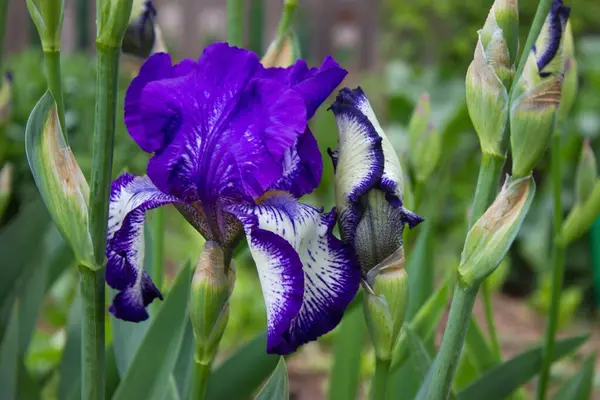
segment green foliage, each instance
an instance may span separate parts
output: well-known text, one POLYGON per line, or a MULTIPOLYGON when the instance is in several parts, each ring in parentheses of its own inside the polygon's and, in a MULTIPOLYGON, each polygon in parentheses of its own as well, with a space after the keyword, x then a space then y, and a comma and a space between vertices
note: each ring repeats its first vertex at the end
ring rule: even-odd
POLYGON ((564 385, 555 395, 552 399, 556 400, 569 400, 588 399, 592 398, 593 380, 595 372, 596 360, 596 354, 592 354, 585 359, 578 372, 568 381, 564 385))
POLYGON ((279 361, 275 369, 261 391, 257 394, 256 400, 285 400, 289 399, 289 382, 286 364, 284 358, 280 357, 279 361))

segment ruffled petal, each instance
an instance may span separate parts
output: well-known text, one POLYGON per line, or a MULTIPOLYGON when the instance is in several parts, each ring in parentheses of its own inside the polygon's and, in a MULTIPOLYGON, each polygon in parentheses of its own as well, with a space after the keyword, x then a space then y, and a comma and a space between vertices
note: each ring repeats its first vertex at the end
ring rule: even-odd
POLYGON ((332 232, 336 217, 335 211, 325 214, 313 207, 297 202, 291 195, 281 192, 271 192, 261 199, 260 204, 246 204, 230 206, 229 211, 240 219, 247 235, 251 252, 256 262, 267 307, 268 323, 267 351, 271 353, 286 354, 294 351, 301 345, 313 340, 334 328, 339 323, 345 310, 357 291, 361 276, 360 269, 351 252, 332 232), (293 294, 282 299, 281 292, 286 286, 287 276, 281 274, 282 265, 295 274, 293 294), (265 249, 268 243, 279 250, 273 258, 265 249), (289 306, 273 305, 275 299, 285 302, 289 306), (263 241, 259 242, 254 239, 259 234, 263 235, 263 241), (299 262, 300 272, 297 267, 286 267, 299 262), (298 293, 301 297, 301 306, 297 306, 298 293))
POLYGON ((402 210, 406 222, 412 228, 423 220, 417 215, 403 208, 403 175, 399 160, 395 151, 380 125, 362 89, 359 87, 353 90, 346 88, 341 90, 331 108, 336 118, 339 134, 339 149, 329 152, 336 171, 336 204, 339 210, 342 236, 348 242, 353 243, 357 225, 364 211, 364 207, 360 203, 360 198, 373 188, 377 188, 383 191, 391 205, 402 210))
POLYGON ((347 74, 347 71, 339 66, 339 65, 331 56, 327 56, 319 68, 309 68, 304 60, 298 60, 294 65, 287 68, 269 68, 263 69, 259 76, 273 79, 290 86, 295 90, 302 95, 306 105, 307 115, 307 119, 311 118, 319 107, 327 98, 340 84, 347 74))
POLYGON ((200 60, 194 72, 178 78, 151 82, 144 89, 140 104, 141 113, 147 124, 154 126, 171 126, 176 120, 178 129, 172 141, 162 151, 155 153, 148 166, 147 174, 161 191, 172 194, 187 201, 198 201, 205 204, 214 204, 218 199, 242 194, 251 197, 259 196, 279 179, 282 173, 282 162, 285 151, 293 145, 296 139, 306 129, 306 115, 304 103, 300 95, 282 84, 271 80, 253 78, 260 65, 258 59, 253 53, 223 44, 209 46, 200 60))
POLYGON ((171 56, 166 53, 157 53, 148 58, 141 68, 138 75, 131 83, 125 96, 124 117, 125 123, 129 133, 136 143, 145 151, 151 153, 160 150, 169 143, 179 127, 180 122, 172 115, 165 119, 169 123, 156 124, 146 121, 147 115, 143 115, 140 103, 143 90, 149 82, 172 79, 186 75, 192 71, 196 65, 196 61, 185 59, 175 66, 171 66, 171 56))
POLYGON ((281 190, 291 193, 294 197, 299 198, 304 195, 312 192, 319 184, 321 179, 323 168, 323 163, 318 143, 309 128, 296 140, 295 144, 284 153, 283 164, 283 173, 281 177, 270 190, 281 190))
POLYGON ((563 67, 563 62, 562 51, 560 51, 562 40, 570 12, 570 8, 564 5, 562 0, 554 0, 549 13, 547 17, 533 49, 536 56, 537 65, 540 76, 544 77, 562 71, 563 67))
POLYGON ((136 322, 148 319, 148 314, 145 308, 157 297, 163 299, 161 294, 143 268, 144 260, 144 229, 145 211, 167 204, 180 202, 176 197, 165 194, 158 190, 146 176, 139 177, 129 174, 124 174, 112 183, 109 209, 106 256, 107 254, 106 280, 109 286, 120 291, 115 297, 109 311, 118 318, 136 322))

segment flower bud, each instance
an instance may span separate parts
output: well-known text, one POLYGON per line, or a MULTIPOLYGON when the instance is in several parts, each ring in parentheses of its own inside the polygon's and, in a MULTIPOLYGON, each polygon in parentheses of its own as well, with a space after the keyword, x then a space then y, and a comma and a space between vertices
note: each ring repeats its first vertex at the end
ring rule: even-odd
POLYGON ((442 140, 442 136, 439 130, 430 122, 427 126, 426 130, 418 140, 412 147, 409 153, 412 166, 415 173, 416 180, 420 182, 425 182, 430 176, 437 165, 441 154, 442 140))
POLYGON ((563 72, 563 39, 570 8, 563 5, 561 0, 554 0, 553 4, 534 46, 528 57, 522 74, 515 84, 515 99, 510 106, 511 146, 513 157, 513 176, 522 177, 529 175, 535 165, 542 156, 546 148, 555 124, 556 113, 562 96, 563 72))
POLYGON ((566 246, 586 233, 600 214, 600 181, 596 181, 587 200, 583 203, 577 203, 569 214, 562 227, 561 231, 556 240, 559 245, 566 246))
POLYGON ((587 201, 590 196, 597 179, 597 165, 595 156, 588 139, 587 138, 584 142, 579 162, 577 167, 575 181, 576 204, 581 204, 587 201))
POLYGON ((517 59, 519 46, 519 28, 518 5, 517 0, 496 0, 490 10, 482 31, 484 43, 486 49, 495 31, 500 31, 506 47, 508 61, 508 65, 514 65, 517 59))
POLYGON ((129 54, 144 59, 151 55, 155 46, 156 38, 155 28, 156 24, 156 10, 151 1, 134 0, 129 24, 125 32, 121 48, 124 54, 129 54))
POLYGON ((65 141, 58 117, 56 105, 51 93, 47 91, 38 102, 31 113, 26 126, 25 139, 27 159, 37 187, 54 222, 61 234, 70 245, 77 261, 80 265, 93 269, 100 268, 94 262, 93 248, 88 223, 89 186, 70 148, 65 141))
POLYGON ((408 129, 409 147, 411 151, 420 137, 424 135, 430 122, 431 116, 431 110, 430 97, 428 93, 422 93, 416 105, 408 125, 408 129))
POLYGON ((129 24, 132 8, 133 0, 97 0, 97 15, 96 19, 97 27, 97 31, 96 44, 102 46, 120 49, 125 32, 129 24))
POLYGON ((401 330, 408 304, 408 277, 404 267, 405 261, 403 248, 401 246, 396 252, 372 269, 367 275, 367 286, 363 299, 365 319, 374 347, 377 358, 383 360, 391 360, 392 352, 401 330))
POLYGON ((561 98, 558 113, 559 122, 562 122, 566 120, 575 102, 578 90, 578 80, 577 63, 574 56, 574 49, 573 36, 570 22, 567 22, 563 45, 563 51, 564 65, 563 74, 564 74, 561 98))
POLYGON ((0 220, 4 214, 12 193, 12 185, 14 169, 11 163, 6 163, 0 170, 0 220))
POLYGON ((509 177, 494 202, 476 222, 468 233, 458 269, 459 278, 466 287, 475 287, 493 272, 503 259, 508 251, 514 240, 527 213, 535 194, 535 183, 531 175, 524 178, 514 180, 509 177))
POLYGON ((510 82, 510 61, 506 44, 498 27, 491 35, 489 39, 488 50, 484 49, 483 36, 483 31, 479 31, 479 39, 475 49, 474 58, 467 71, 466 80, 466 101, 470 117, 479 139, 482 152, 488 154, 503 155, 502 143, 508 111, 508 94, 505 84, 510 82))
POLYGON ((208 240, 205 245, 195 270, 192 282, 190 301, 190 315, 196 343, 196 362, 208 365, 213 361, 229 318, 229 300, 235 280, 235 272, 232 266, 225 266, 223 249, 214 242, 208 240))
POLYGON ((271 43, 261 60, 262 65, 267 68, 276 67, 286 68, 292 65, 296 60, 300 58, 300 50, 297 38, 291 31, 282 38, 277 39, 271 43))
POLYGON ((30 15, 38 31, 44 52, 60 51, 60 42, 63 18, 64 16, 64 0, 26 0, 30 15))
POLYGON ((11 115, 12 107, 12 76, 11 72, 5 72, 0 89, 0 126, 4 124, 9 121, 11 115))

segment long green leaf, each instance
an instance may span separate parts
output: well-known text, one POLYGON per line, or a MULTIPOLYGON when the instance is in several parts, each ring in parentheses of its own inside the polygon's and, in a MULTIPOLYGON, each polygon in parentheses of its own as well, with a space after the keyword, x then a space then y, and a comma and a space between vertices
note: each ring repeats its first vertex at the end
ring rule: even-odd
POLYGON ((257 396, 255 400, 289 400, 289 382, 286 364, 284 358, 280 357, 278 364, 271 376, 257 396))
POLYGON ((67 340, 63 350, 59 371, 58 400, 73 400, 81 398, 81 312, 82 304, 79 292, 74 299, 69 312, 66 332, 67 340))
POLYGON ((279 360, 279 356, 268 354, 266 352, 266 332, 263 332, 239 349, 218 368, 212 371, 207 388, 207 399, 242 399, 247 398, 253 394, 264 380, 266 379, 276 366, 279 360))
POLYGON ((362 307, 356 307, 351 310, 347 311, 340 325, 339 330, 336 334, 333 349, 334 355, 333 364, 329 386, 329 400, 336 400, 353 399, 357 398, 362 351, 367 331, 362 307))
POLYGON ((9 324, 0 347, 0 387, 2 398, 11 399, 16 398, 18 381, 19 363, 19 306, 17 301, 13 306, 9 324))
POLYGON ((168 391, 171 374, 175 365, 183 336, 185 326, 188 316, 188 304, 191 281, 191 268, 188 262, 179 274, 177 279, 156 316, 153 320, 134 358, 114 395, 112 400, 127 400, 137 398, 162 400, 168 391))
POLYGON ((416 369, 419 373, 422 380, 425 380, 428 372, 433 362, 424 344, 415 331, 409 327, 407 327, 406 332, 408 340, 409 348, 412 359, 415 365, 416 369))
POLYGON ((483 373, 492 367, 498 364, 495 356, 480 326, 474 318, 471 318, 465 341, 466 346, 468 347, 470 351, 469 355, 474 366, 479 374, 483 373))
POLYGON ((596 360, 596 355, 592 354, 586 358, 579 371, 568 381, 564 385, 556 394, 553 398, 555 400, 576 400, 591 399, 596 360))
POLYGON ((34 378, 28 370, 23 361, 24 360, 20 360, 20 364, 18 367, 18 375, 17 392, 18 394, 16 398, 20 400, 39 400, 41 397, 40 389, 41 383, 35 380, 34 378))
MULTIPOLYGON (((447 277, 444 282, 419 310, 415 316, 408 325, 416 332, 423 342, 427 342, 432 337, 447 306, 448 290, 450 281, 447 277)), ((409 354, 408 352, 406 332, 402 331, 394 350, 392 361, 391 370, 393 371, 399 368, 407 359, 409 354)))
MULTIPOLYGON (((542 348, 538 346, 521 354, 510 360, 489 370, 476 381, 466 388, 458 393, 457 400, 473 400, 477 399, 496 400, 504 399, 517 389, 528 381, 538 373, 542 364, 542 348)), ((556 346, 554 360, 556 360, 571 352, 585 342, 588 336, 584 335, 557 341, 556 346)))
POLYGON ((193 356, 195 343, 191 321, 188 321, 186 325, 184 335, 176 364, 174 368, 173 375, 174 382, 179 398, 184 399, 188 399, 194 365, 193 356))

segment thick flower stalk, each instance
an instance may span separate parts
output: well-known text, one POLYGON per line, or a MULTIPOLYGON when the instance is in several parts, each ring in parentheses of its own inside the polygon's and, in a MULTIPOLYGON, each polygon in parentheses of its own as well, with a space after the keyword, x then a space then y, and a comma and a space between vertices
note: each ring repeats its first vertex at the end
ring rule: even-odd
POLYGON ((373 399, 384 399, 393 349, 399 335, 408 301, 408 290, 402 239, 405 224, 414 227, 421 222, 421 218, 403 206, 402 172, 397 155, 377 120, 369 102, 361 88, 351 90, 346 88, 341 90, 331 108, 336 118, 339 133, 338 150, 329 151, 335 170, 335 196, 342 239, 355 253, 363 273, 365 289, 364 305, 366 322, 375 350, 377 361, 375 378, 372 387, 373 399))
POLYGON ((204 237, 222 248, 225 268, 229 265, 232 248, 244 233, 256 264, 267 309, 267 352, 285 354, 329 331, 336 326, 359 286, 360 272, 350 250, 332 234, 336 212, 327 213, 297 201, 299 197, 312 191, 319 183, 322 171, 322 161, 316 140, 306 124, 318 107, 343 79, 347 73, 329 56, 319 68, 308 68, 303 60, 288 68, 265 68, 254 53, 219 42, 208 47, 197 61, 186 59, 173 66, 169 54, 157 53, 147 60, 127 91, 125 102, 125 122, 129 133, 142 150, 153 154, 147 168, 147 176, 122 175, 112 184, 107 243, 107 283, 119 291, 109 310, 118 318, 138 322, 149 317, 145 307, 161 294, 143 268, 143 225, 145 211, 172 203, 204 237))

